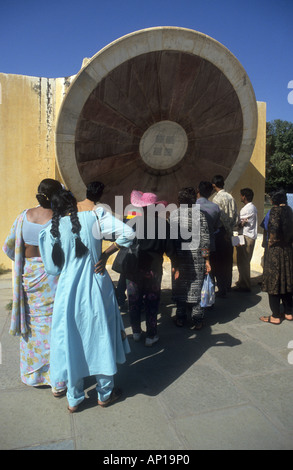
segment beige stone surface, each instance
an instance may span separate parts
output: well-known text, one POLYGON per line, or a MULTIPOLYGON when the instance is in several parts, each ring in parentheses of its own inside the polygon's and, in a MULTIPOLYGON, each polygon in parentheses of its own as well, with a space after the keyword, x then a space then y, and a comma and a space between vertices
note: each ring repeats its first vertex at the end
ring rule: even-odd
MULTIPOLYGON (((240 189, 247 187, 251 188, 254 192, 254 197, 253 201, 258 211, 258 224, 260 224, 264 217, 264 205, 265 183, 265 176, 266 138, 266 103, 262 102, 257 102, 258 110, 258 131, 255 146, 250 161, 246 169, 233 188, 232 194, 237 203, 238 213, 243 206, 240 199, 240 189)), ((253 260, 254 265, 259 265, 263 250, 261 246, 261 236, 257 243, 253 260)), ((258 227, 259 233, 262 233, 262 229, 258 227)))

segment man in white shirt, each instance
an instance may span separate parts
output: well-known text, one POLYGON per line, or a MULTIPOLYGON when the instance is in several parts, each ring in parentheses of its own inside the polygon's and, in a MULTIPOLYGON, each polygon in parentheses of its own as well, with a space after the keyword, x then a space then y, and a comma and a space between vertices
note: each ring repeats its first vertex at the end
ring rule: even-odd
POLYGON ((225 297, 227 292, 231 289, 232 280, 233 258, 233 248, 231 238, 238 219, 237 209, 235 200, 229 193, 224 190, 224 178, 220 175, 215 175, 212 179, 213 190, 217 191, 212 201, 220 207, 220 226, 215 235, 215 254, 212 261, 213 269, 217 282, 218 291, 217 294, 220 297, 225 297))
POLYGON ((245 188, 240 190, 241 201, 243 202, 244 206, 241 210, 239 216, 239 232, 237 233, 244 235, 245 244, 237 246, 237 265, 239 273, 239 279, 236 285, 236 290, 248 292, 251 290, 250 271, 250 263, 253 253, 255 242, 257 235, 258 222, 257 215, 257 210, 252 202, 254 195, 253 191, 249 188, 245 188))

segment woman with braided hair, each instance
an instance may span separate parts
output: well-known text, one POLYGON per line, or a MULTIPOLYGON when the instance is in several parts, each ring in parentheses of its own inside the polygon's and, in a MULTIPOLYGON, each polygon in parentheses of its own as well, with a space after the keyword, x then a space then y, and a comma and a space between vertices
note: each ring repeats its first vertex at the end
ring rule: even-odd
POLYGON ((46 271, 51 274, 60 275, 55 299, 53 317, 50 367, 51 371, 51 379, 56 386, 61 382, 66 382, 68 406, 69 412, 75 412, 84 399, 83 379, 88 376, 96 376, 98 400, 98 404, 105 408, 119 398, 121 392, 114 388, 114 375, 117 371, 117 364, 125 362, 125 353, 130 351, 111 279, 105 268, 107 258, 122 246, 130 246, 134 235, 132 229, 124 224, 100 207, 93 211, 77 212, 76 198, 68 191, 62 190, 52 198, 53 217, 51 225, 40 233, 40 248, 46 271), (102 238, 110 239, 113 235, 116 241, 102 254, 102 238))
MULTIPOLYGON (((44 265, 39 250, 39 232, 49 225, 52 217, 51 200, 53 194, 62 189, 61 182, 48 178, 41 181, 36 196, 39 205, 24 211, 17 217, 5 242, 3 250, 14 262, 13 304, 10 328, 10 334, 20 337, 20 373, 22 382, 30 386, 51 385, 49 364, 50 358, 50 341, 52 317, 54 298, 57 286, 58 276, 47 274, 44 269, 44 265)), ((58 387, 52 389, 54 395, 58 397, 65 394, 65 385, 60 383, 58 387)))

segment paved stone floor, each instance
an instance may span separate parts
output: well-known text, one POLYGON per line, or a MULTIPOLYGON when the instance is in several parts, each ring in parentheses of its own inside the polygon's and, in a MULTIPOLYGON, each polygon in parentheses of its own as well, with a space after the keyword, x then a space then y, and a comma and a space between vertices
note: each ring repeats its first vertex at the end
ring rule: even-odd
MULTIPOLYGON (((215 306, 206 313, 206 327, 198 333, 190 329, 190 325, 179 329, 174 326, 172 318, 176 312, 170 294, 170 268, 166 263, 162 287, 162 298, 159 319, 159 342, 151 348, 146 348, 143 342, 133 343, 127 311, 122 312, 131 349, 126 363, 119 367, 115 383, 123 389, 123 399, 106 409, 96 406, 95 385, 91 379, 86 380, 86 396, 85 405, 81 411, 71 416, 67 411, 67 398, 54 399, 49 388, 36 389, 22 385, 19 376, 19 339, 8 335, 10 314, 6 307, 11 299, 11 274, 0 275, 0 336, 2 354, 0 369, 0 449, 73 450, 124 450, 183 451, 204 449, 253 450, 293 450, 293 364, 291 364, 289 343, 293 340, 293 322, 284 321, 281 326, 272 326, 259 321, 260 315, 269 313, 267 295, 262 293, 255 272, 253 279, 254 285, 251 294, 230 292, 226 299, 217 299, 215 306)), ((114 282, 118 276, 109 270, 114 282)))

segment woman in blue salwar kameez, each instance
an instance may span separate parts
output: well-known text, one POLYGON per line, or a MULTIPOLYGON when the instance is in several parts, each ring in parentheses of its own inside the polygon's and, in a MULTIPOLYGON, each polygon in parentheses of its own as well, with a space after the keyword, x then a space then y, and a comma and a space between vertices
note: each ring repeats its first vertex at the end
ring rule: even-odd
POLYGON ((51 355, 50 359, 51 379, 52 383, 67 382, 68 411, 74 412, 84 399, 83 379, 88 376, 96 376, 98 401, 101 406, 107 406, 119 397, 119 393, 114 387, 114 376, 117 371, 117 364, 125 363, 125 354, 130 351, 118 305, 116 299, 113 284, 109 275, 104 269, 107 257, 121 246, 127 247, 132 244, 133 232, 131 228, 124 224, 100 207, 93 211, 77 212, 76 201, 71 192, 63 190, 52 200, 53 217, 51 225, 41 232, 39 243, 41 255, 47 272, 60 275, 54 305, 51 338, 51 355), (115 241, 102 255, 102 238, 110 239, 114 236, 115 241))

